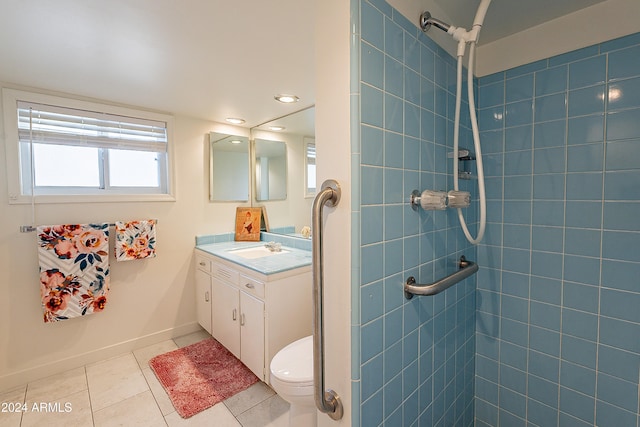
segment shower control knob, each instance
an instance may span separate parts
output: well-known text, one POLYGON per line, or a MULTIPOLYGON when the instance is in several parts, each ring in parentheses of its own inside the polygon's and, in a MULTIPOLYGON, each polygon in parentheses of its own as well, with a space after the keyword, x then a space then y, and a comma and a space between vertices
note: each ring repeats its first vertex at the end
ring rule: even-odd
POLYGON ((465 191, 458 191, 452 190, 447 193, 448 207, 455 208, 465 208, 470 206, 470 193, 465 191))

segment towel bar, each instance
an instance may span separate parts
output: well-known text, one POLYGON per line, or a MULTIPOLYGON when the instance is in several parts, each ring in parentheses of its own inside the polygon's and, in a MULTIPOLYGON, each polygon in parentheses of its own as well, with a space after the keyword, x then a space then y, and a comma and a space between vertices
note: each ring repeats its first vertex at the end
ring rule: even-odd
POLYGON ((475 273, 479 268, 475 262, 469 261, 463 256, 461 256, 458 264, 459 270, 435 282, 426 284, 417 284, 415 279, 412 275, 407 279, 404 285, 404 290, 405 298, 410 299, 415 295, 435 295, 445 290, 475 273))
MULTIPOLYGON (((36 227, 29 225, 23 225, 19 227, 21 233, 26 233, 33 232, 37 230, 37 227, 36 227)), ((115 223, 109 223, 108 225, 111 227, 115 227, 115 223)), ((157 224, 157 219, 156 222, 157 224)))

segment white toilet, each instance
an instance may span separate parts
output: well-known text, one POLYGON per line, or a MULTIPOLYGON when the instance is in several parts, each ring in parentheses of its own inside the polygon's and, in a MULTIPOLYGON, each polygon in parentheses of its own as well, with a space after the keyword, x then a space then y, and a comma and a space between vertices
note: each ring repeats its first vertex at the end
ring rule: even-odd
POLYGON ((317 425, 314 395, 313 368, 313 336, 308 336, 291 343, 279 351, 273 358, 270 365, 271 374, 270 379, 271 385, 279 396, 290 403, 290 420, 289 425, 293 427, 313 427, 317 425))

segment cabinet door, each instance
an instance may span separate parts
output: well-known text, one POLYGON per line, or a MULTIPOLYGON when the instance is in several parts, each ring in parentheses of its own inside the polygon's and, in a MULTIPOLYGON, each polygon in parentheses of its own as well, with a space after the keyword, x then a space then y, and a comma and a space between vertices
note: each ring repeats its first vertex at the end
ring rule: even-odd
POLYGON ((195 280, 196 278, 196 291, 197 295, 196 308, 198 322, 207 332, 211 334, 212 330, 211 285, 211 278, 209 274, 199 269, 196 269, 195 280))
POLYGON ((235 287, 216 278, 212 278, 212 292, 213 296, 212 311, 212 321, 213 325, 212 334, 217 340, 237 357, 240 358, 240 330, 239 290, 235 287))
POLYGON ((244 292, 240 292, 241 322, 241 326, 240 330, 242 350, 240 360, 261 379, 265 379, 265 358, 264 360, 265 346, 264 315, 264 302, 244 292))

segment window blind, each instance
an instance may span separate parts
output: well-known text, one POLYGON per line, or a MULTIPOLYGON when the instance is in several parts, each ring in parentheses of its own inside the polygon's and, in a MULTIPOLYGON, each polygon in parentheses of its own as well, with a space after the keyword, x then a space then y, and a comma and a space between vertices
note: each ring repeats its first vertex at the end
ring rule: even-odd
POLYGON ((306 150, 307 164, 311 165, 315 165, 316 153, 316 149, 315 144, 307 144, 306 146, 306 150))
POLYGON ((140 151, 167 152, 167 127, 165 122, 122 116, 106 113, 81 110, 22 101, 18 101, 17 109, 18 113, 18 130, 20 142, 28 142, 32 139, 34 143, 72 145, 118 149, 130 149, 140 151))

